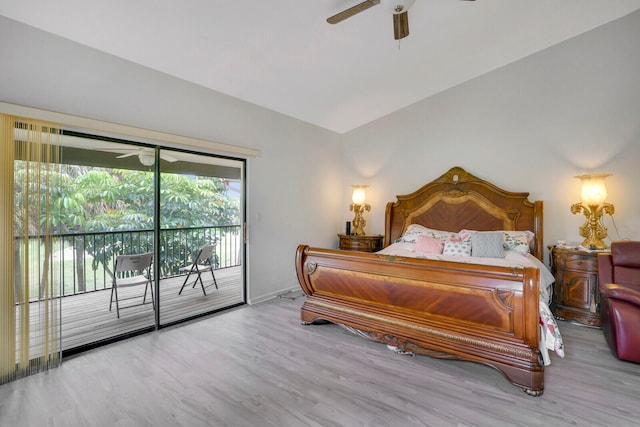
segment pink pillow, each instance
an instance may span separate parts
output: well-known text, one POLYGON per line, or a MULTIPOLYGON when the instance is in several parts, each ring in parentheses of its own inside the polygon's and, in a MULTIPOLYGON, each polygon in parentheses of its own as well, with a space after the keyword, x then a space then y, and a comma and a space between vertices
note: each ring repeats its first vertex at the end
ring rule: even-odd
POLYGON ((440 239, 435 238, 422 235, 419 235, 415 248, 416 251, 420 251, 430 253, 436 253, 441 254, 443 250, 444 245, 444 241, 440 239))

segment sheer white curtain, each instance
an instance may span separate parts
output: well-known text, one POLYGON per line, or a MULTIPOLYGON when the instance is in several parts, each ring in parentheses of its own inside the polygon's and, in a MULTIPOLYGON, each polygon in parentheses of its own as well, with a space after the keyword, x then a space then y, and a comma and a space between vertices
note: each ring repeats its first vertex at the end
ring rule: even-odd
POLYGON ((56 189, 56 178, 59 174, 60 160, 60 133, 58 124, 2 114, 0 124, 0 162, 2 178, 0 191, 0 384, 57 366, 60 362, 61 349, 60 336, 60 306, 58 272, 52 262, 52 251, 54 247, 52 194, 56 189))

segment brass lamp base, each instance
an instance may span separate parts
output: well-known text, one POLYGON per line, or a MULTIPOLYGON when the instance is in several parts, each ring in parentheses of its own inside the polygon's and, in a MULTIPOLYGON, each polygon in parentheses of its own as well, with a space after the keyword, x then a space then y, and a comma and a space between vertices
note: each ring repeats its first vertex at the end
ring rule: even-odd
POLYGON ((581 244, 582 247, 594 250, 598 249, 605 249, 609 246, 601 239, 598 239, 590 237, 589 238, 585 238, 581 244))
POLYGON ((366 211, 370 211, 371 207, 367 204, 361 205, 352 203, 349 210, 354 212, 354 218, 352 221, 352 235, 360 236, 365 235, 364 228, 366 225, 366 220, 362 217, 362 213, 366 210, 366 211))
POLYGON ((604 240, 607 236, 607 229, 602 223, 602 216, 603 212, 610 215, 614 215, 615 209, 613 204, 605 203, 601 205, 590 205, 586 206, 579 202, 571 205, 571 212, 575 214, 582 211, 586 218, 585 222, 580 228, 580 235, 586 239, 582 242, 582 246, 591 249, 604 249, 608 247, 604 240))

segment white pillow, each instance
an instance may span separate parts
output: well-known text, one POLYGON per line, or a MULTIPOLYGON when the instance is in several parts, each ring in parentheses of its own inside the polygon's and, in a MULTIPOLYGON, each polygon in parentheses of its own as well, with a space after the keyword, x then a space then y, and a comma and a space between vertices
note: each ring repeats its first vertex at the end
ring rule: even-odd
POLYGON ((402 236, 399 241, 403 242, 416 243, 418 239, 418 236, 422 235, 433 238, 444 240, 448 240, 456 236, 457 233, 435 229, 431 229, 421 225, 417 224, 410 224, 402 236))

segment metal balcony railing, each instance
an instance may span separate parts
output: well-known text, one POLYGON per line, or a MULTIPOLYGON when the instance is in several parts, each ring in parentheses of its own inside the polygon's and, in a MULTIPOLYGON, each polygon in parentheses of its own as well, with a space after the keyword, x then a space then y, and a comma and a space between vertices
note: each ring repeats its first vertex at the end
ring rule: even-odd
MULTIPOLYGON (((154 247, 153 230, 128 230, 93 233, 77 233, 56 235, 52 240, 51 257, 49 262, 34 263, 29 268, 30 277, 53 277, 52 289, 57 296, 67 296, 111 288, 113 267, 117 255, 152 252, 154 247)), ((242 246, 241 225, 161 229, 158 243, 160 251, 159 274, 161 279, 180 275, 179 268, 190 263, 199 249, 206 244, 216 244, 216 249, 212 260, 217 269, 241 265, 240 253, 242 246)), ((40 279, 30 289, 30 299, 41 298, 44 292, 43 285, 47 281, 40 279)), ((40 237, 34 237, 29 239, 29 247, 33 248, 44 244, 40 237)), ((20 292, 20 273, 18 273, 16 291, 20 292)), ((21 268, 16 269, 21 272, 21 268)))

